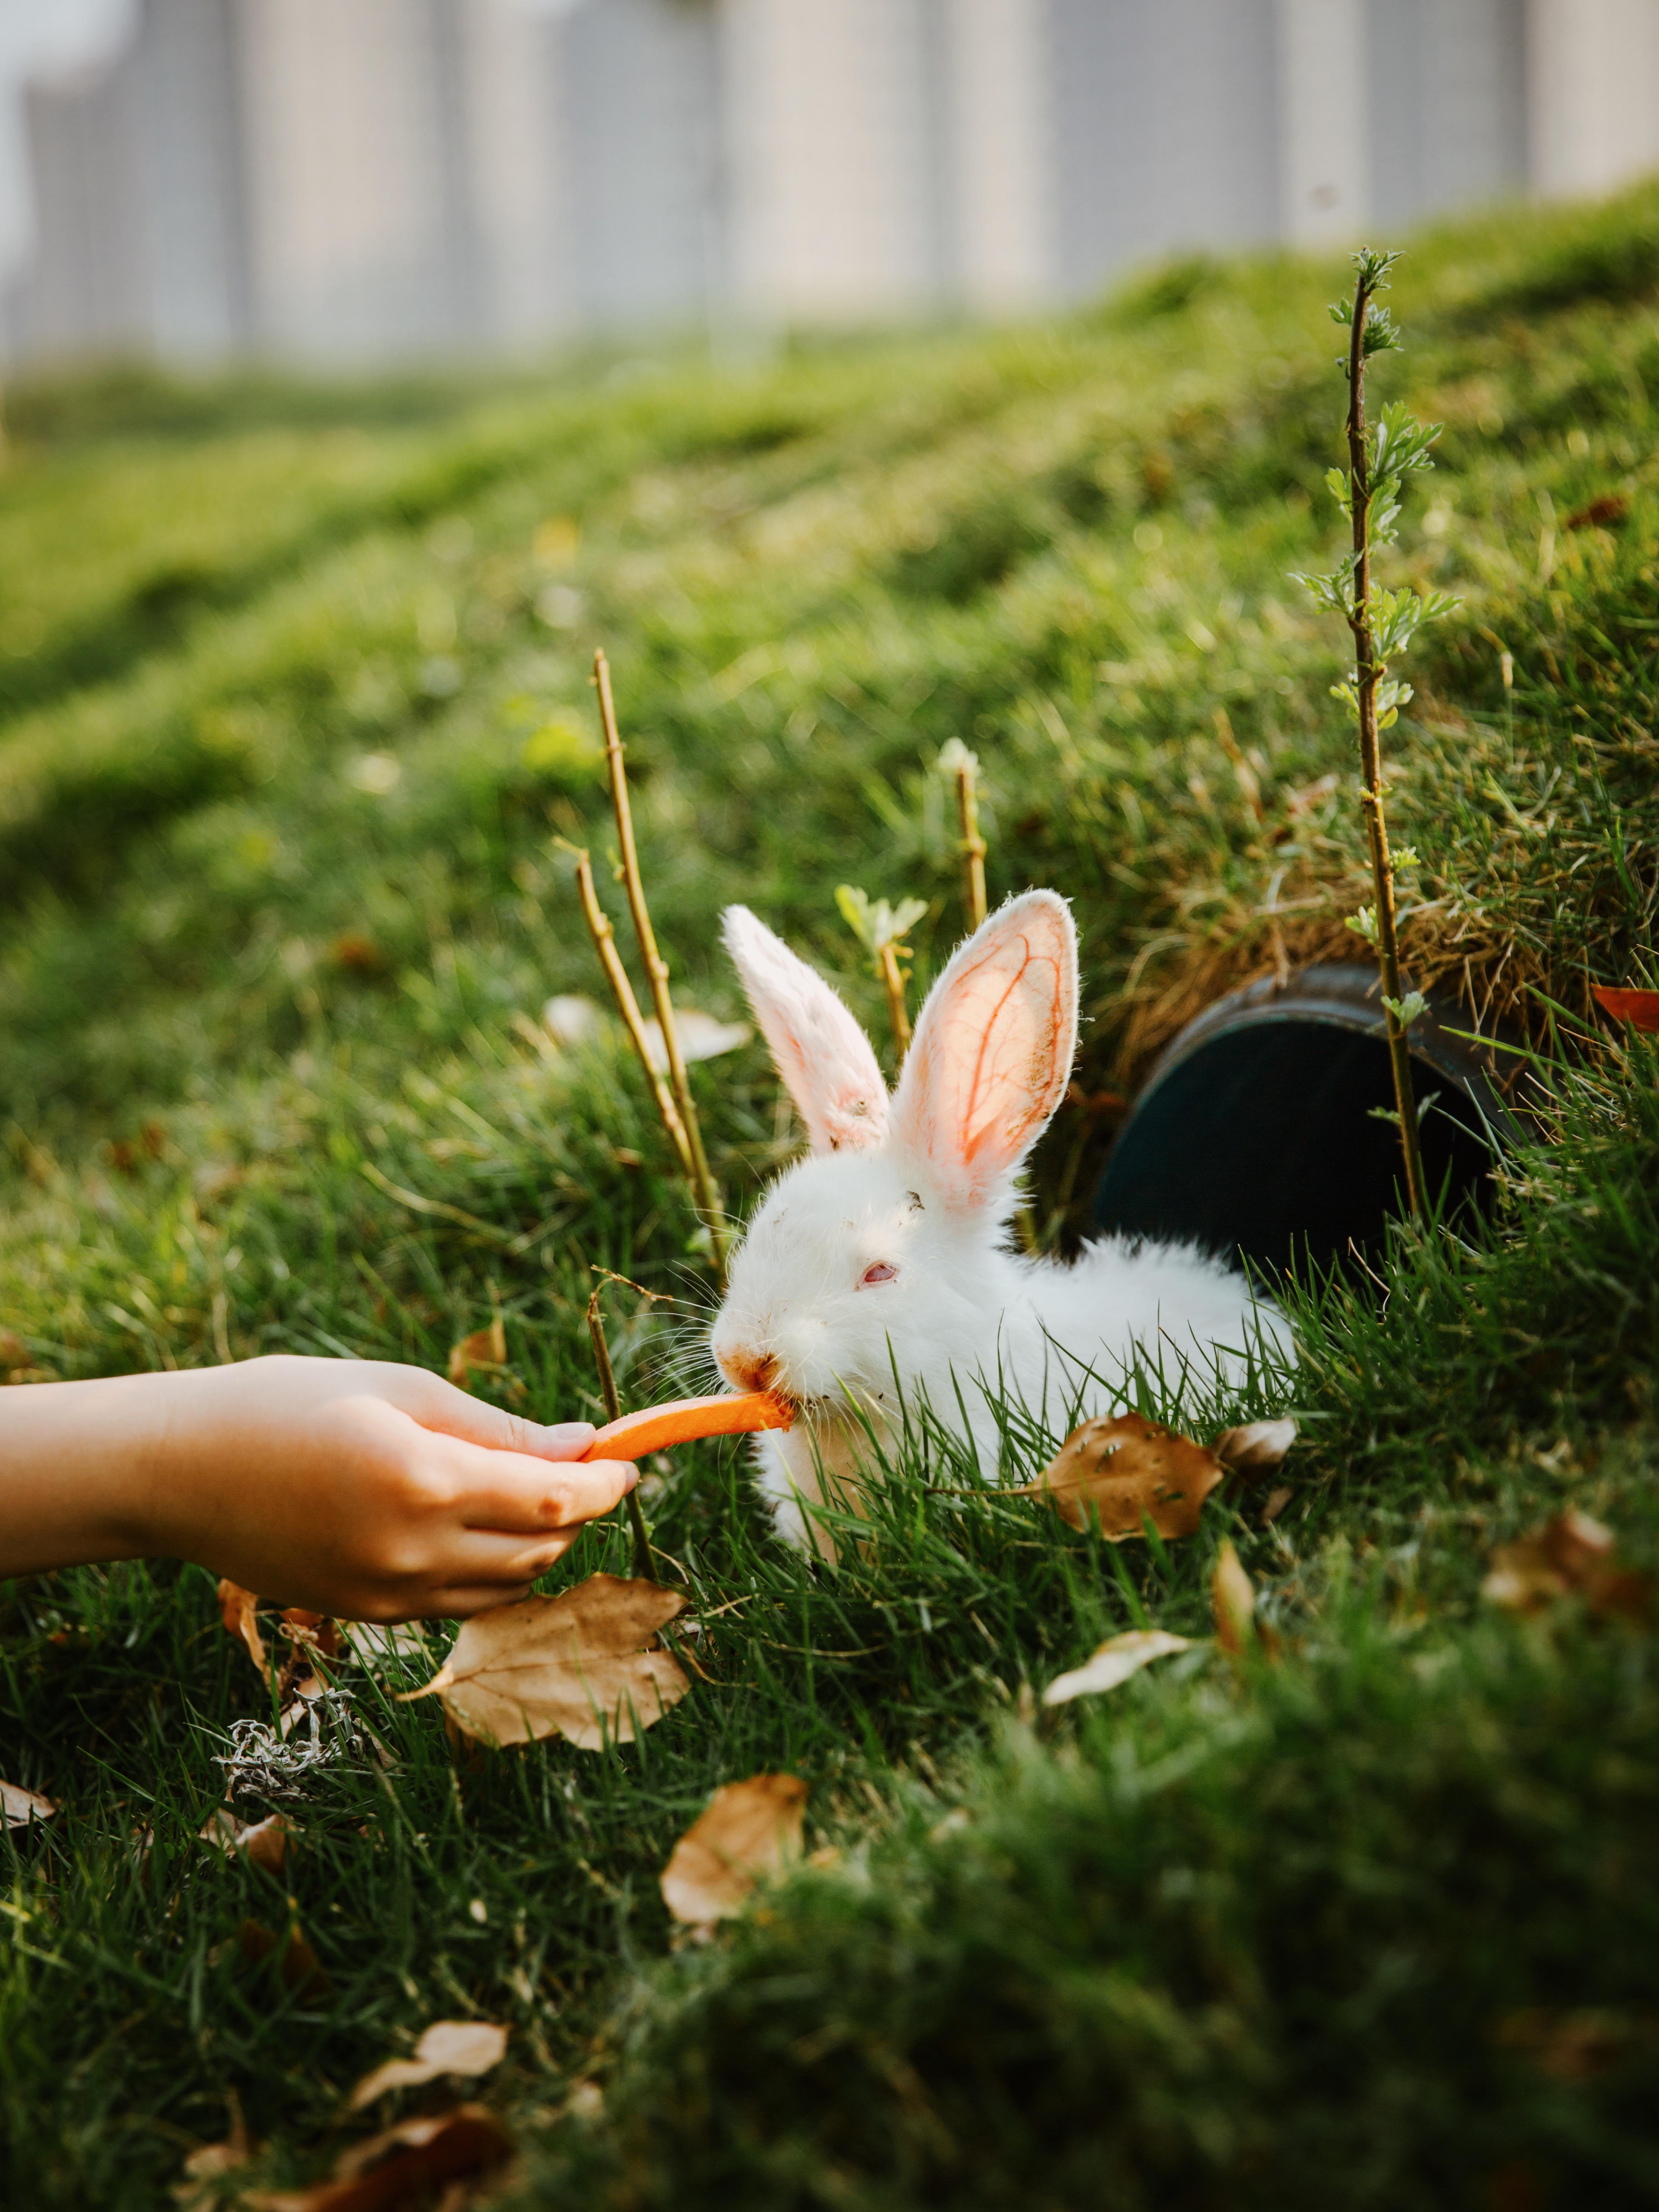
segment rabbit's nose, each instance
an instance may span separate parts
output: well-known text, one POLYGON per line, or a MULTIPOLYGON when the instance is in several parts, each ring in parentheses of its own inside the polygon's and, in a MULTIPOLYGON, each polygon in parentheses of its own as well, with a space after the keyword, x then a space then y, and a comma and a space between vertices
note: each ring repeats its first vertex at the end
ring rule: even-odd
POLYGON ((738 1349, 720 1352, 717 1356, 719 1364, 726 1379, 742 1391, 757 1392, 769 1389, 776 1379, 779 1364, 775 1355, 738 1349))

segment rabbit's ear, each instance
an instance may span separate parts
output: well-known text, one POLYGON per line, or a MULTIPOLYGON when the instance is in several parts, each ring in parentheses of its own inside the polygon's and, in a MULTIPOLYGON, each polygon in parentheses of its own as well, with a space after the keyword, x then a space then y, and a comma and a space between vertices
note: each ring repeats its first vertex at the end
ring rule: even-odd
POLYGON ((960 947, 933 988, 922 1010, 894 1100, 891 1139, 926 1161, 947 1199, 966 1206, 1005 1206, 1012 1195, 1012 1174, 1046 1126, 1065 1091, 1075 1049, 1078 996, 1076 934, 1067 905, 1054 892, 1039 890, 1012 899, 960 947))
POLYGON ((723 937, 779 1072, 805 1123, 814 1153, 865 1148, 882 1140, 889 1109, 886 1089, 870 1042, 836 992, 746 908, 734 905, 724 912, 723 937))

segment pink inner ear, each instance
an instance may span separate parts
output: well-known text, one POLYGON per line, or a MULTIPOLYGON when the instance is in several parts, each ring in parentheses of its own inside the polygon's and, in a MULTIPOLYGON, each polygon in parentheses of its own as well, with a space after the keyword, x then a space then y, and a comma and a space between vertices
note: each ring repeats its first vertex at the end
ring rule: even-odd
POLYGON ((886 1132, 888 1109, 887 1091, 869 1041, 835 992, 745 908, 732 907, 724 917, 724 938, 781 1076, 801 1113, 814 1152, 862 1149, 880 1142, 886 1132))
POLYGON ((994 947, 962 973, 947 1006, 942 1007, 928 1088, 936 1092, 937 1108, 928 1117, 935 1136, 954 1159, 994 1175, 1012 1166, 1052 1112, 1071 1060, 1071 1037, 1064 1020, 1064 978, 1058 958, 1022 938, 994 947))
POLYGON ((933 991, 922 1014, 894 1107, 894 1136, 927 1156, 942 1182, 968 1203, 983 1203, 1018 1164, 1058 1106, 1069 1075, 1075 1041, 1077 983, 1074 933, 1065 904, 1052 893, 1031 893, 1010 903, 958 951, 933 991))

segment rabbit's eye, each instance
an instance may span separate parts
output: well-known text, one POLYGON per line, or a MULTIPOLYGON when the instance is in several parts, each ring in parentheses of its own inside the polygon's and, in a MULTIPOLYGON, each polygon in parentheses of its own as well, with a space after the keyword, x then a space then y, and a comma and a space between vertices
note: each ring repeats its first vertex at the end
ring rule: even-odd
POLYGON ((890 1281, 896 1278, 898 1272, 896 1267, 887 1262, 876 1262, 866 1268, 860 1279, 859 1287, 865 1287, 890 1281))

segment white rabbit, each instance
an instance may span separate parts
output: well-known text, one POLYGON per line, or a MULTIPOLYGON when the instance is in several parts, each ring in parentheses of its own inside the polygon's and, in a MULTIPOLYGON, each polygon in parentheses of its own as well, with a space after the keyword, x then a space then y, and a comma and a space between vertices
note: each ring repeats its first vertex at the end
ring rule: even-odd
POLYGON ((806 1124, 811 1151, 771 1186, 731 1261, 728 1291, 713 1327, 711 1349, 725 1379, 738 1389, 775 1389, 799 1407, 795 1426, 757 1438, 760 1479, 786 1534, 807 1540, 799 1500, 820 1498, 820 1470, 845 1498, 868 1437, 855 1406, 882 1436, 903 1398, 925 1396, 937 1416, 960 1432, 965 1419, 982 1468, 995 1471, 999 1441, 985 1391, 1013 1398, 1052 1425, 1067 1413, 1082 1382, 1085 1413, 1112 1406, 1111 1383, 1141 1349, 1208 1384, 1242 1373, 1249 1356, 1291 1358, 1285 1323, 1237 1274, 1194 1247, 1097 1240, 1071 1265, 1023 1258, 1006 1248, 1020 1166, 1065 1095, 1076 1043, 1077 938, 1066 903, 1050 890, 1013 897, 958 949, 929 994, 890 1102, 870 1043, 837 994, 743 906, 726 911, 724 936, 774 1060, 806 1124))

